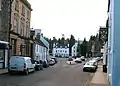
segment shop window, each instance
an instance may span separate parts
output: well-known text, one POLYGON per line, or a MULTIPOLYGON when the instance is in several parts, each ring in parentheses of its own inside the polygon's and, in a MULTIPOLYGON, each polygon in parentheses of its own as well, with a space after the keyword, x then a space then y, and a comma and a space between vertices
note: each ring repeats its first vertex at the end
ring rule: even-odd
POLYGON ((0 61, 2 61, 4 56, 4 50, 0 50, 0 61))

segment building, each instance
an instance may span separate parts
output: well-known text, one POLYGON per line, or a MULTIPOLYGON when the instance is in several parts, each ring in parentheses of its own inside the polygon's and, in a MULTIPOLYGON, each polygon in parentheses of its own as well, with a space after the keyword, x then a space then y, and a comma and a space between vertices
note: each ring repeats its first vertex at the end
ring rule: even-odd
POLYGON ((53 56, 58 57, 69 57, 69 44, 63 45, 61 45, 57 43, 56 43, 54 44, 53 45, 53 56))
POLYGON ((9 44, 9 35, 10 21, 9 22, 10 18, 10 11, 9 13, 10 9, 10 0, 0 0, 0 68, 6 68, 8 65, 8 56, 9 52, 8 54, 9 44))
POLYGON ((27 0, 13 0, 11 8, 11 22, 10 37, 10 45, 11 49, 10 52, 10 56, 13 55, 22 55, 29 56, 30 54, 30 39, 29 41, 30 37, 30 27, 31 11, 32 11, 31 6, 27 0))
POLYGON ((120 23, 119 25, 120 19, 120 9, 119 11, 120 5, 120 0, 109 0, 109 5, 108 3, 109 9, 108 7, 108 12, 109 20, 108 18, 109 23, 108 34, 108 67, 107 65, 108 70, 107 75, 108 75, 108 79, 110 83, 110 86, 120 86, 120 41, 119 37, 120 29, 120 23))
POLYGON ((72 47, 72 56, 77 56, 77 53, 78 43, 75 43, 72 47))
POLYGON ((41 29, 35 29, 33 30, 32 28, 31 33, 33 36, 33 43, 31 43, 32 47, 31 52, 31 57, 33 57, 33 59, 37 60, 40 61, 38 60, 46 61, 47 61, 47 60, 49 56, 49 44, 44 38, 42 32, 41 34, 41 29))

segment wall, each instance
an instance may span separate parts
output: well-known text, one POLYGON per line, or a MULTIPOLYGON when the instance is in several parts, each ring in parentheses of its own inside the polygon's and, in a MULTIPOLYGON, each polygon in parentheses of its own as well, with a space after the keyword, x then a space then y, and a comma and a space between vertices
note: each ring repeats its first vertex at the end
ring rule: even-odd
POLYGON ((72 48, 72 56, 77 56, 77 47, 78 43, 75 43, 72 48), (74 51, 75 51, 75 52, 74 53, 74 51))
POLYGON ((108 76, 111 86, 120 86, 120 41, 119 37, 120 31, 120 12, 119 7, 120 9, 120 0, 111 0, 110 9, 110 18, 109 22, 110 26, 109 31, 108 45, 109 51, 108 50, 109 54, 109 57, 108 62, 109 60, 108 67, 108 71, 109 69, 108 74, 108 76))
MULTIPOLYGON (((69 48, 64 49, 66 48, 53 48, 53 56, 57 55, 56 54, 62 55, 60 54, 65 54, 65 57, 67 53, 69 57, 69 48), (57 53, 56 52, 57 49, 57 53), (61 50, 62 52, 60 52, 61 50), (65 52, 65 51, 66 51, 67 52, 65 52), (64 51, 64 52, 63 52, 63 51, 64 51)), ((64 57, 64 56, 63 55, 63 57, 64 57)))

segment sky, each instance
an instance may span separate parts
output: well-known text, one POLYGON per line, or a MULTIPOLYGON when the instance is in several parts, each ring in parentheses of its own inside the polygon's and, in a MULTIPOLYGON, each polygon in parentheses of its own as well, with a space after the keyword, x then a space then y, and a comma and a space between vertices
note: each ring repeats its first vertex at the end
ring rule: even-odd
POLYGON ((78 37, 81 41, 82 40, 85 38, 88 40, 91 35, 95 35, 98 31, 100 26, 104 26, 106 25, 107 15, 108 0, 27 0, 29 1, 31 5, 33 10, 31 16, 31 28, 37 29, 41 29, 44 36, 48 37, 49 38, 54 38, 52 37, 61 38, 63 33, 65 36, 65 38, 70 38, 71 33, 73 35, 77 41, 78 37))

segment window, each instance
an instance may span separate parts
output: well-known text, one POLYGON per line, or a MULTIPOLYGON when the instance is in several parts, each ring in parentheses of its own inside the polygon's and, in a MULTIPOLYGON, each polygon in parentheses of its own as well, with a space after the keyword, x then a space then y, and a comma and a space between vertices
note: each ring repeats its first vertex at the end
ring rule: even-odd
POLYGON ((36 45, 36 50, 38 53, 38 45, 36 45))
POLYGON ((57 54, 57 49, 56 52, 57 54))
POLYGON ((2 3, 1 5, 2 1, 3 0, 0 0, 0 10, 1 12, 2 3))
POLYGON ((25 33, 26 37, 29 37, 30 36, 29 31, 30 33, 29 28, 29 26, 27 22, 26 25, 26 35, 25 33))
POLYGON ((4 56, 4 50, 0 50, 0 61, 2 61, 4 56))
POLYGON ((15 5, 15 10, 18 11, 19 11, 19 4, 18 0, 16 0, 15 5))
POLYGON ((63 50, 59 51, 62 52, 62 51, 63 50))
POLYGON ((25 26, 23 22, 21 22, 20 28, 21 26, 20 31, 21 35, 24 36, 24 28, 25 26))
POLYGON ((65 53, 67 52, 66 50, 65 53))
POLYGON ((27 11, 27 19, 30 19, 30 11, 27 11))
POLYGON ((25 8, 22 4, 22 13, 21 13, 24 17, 25 15, 25 8))
POLYGON ((16 15, 14 15, 13 25, 14 31, 14 32, 18 33, 18 24, 19 24, 18 20, 18 16, 16 15))

